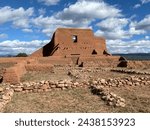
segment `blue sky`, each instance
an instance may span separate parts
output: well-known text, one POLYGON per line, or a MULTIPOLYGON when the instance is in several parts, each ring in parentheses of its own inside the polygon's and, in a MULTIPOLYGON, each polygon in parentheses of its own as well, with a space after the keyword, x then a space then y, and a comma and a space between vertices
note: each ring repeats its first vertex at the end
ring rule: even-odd
POLYGON ((102 36, 106 38, 107 48, 110 53, 150 53, 150 0, 1 0, 0 5, 0 55, 15 54, 23 52, 30 54, 37 49, 49 42, 54 31, 59 27, 87 28, 91 28, 96 36, 102 36))

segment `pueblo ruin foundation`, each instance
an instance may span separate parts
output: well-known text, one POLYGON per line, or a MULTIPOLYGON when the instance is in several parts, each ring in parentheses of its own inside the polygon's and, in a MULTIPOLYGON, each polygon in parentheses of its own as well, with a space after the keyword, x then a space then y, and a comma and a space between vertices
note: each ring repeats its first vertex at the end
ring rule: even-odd
POLYGON ((69 111, 78 112, 117 112, 150 112, 150 102, 149 97, 150 93, 150 61, 138 61, 130 60, 126 61, 125 58, 118 56, 113 56, 107 52, 105 39, 101 37, 95 37, 91 29, 69 29, 59 28, 54 33, 51 41, 46 45, 27 57, 0 58, 0 112, 57 112, 61 110, 63 112, 69 111), (102 104, 108 105, 112 107, 103 106, 102 104), (102 103, 99 99, 100 98, 104 103, 102 103), (27 97, 27 93, 31 93, 27 97), (94 96, 100 97, 98 99, 94 96), (58 92, 62 89, 61 93, 58 92))
POLYGON ((15 64, 14 66, 3 70, 3 73, 2 82, 7 83, 16 84, 20 82, 20 78, 28 71, 53 71, 53 67, 56 66, 67 66, 88 67, 118 67, 116 66, 122 67, 126 67, 127 65, 127 61, 122 57, 117 56, 113 56, 111 55, 107 52, 105 39, 102 37, 98 37, 94 36, 94 34, 92 30, 88 29, 74 29, 62 28, 58 28, 54 33, 50 42, 43 47, 36 51, 26 58, 4 58, 6 59, 1 58, 0 61, 2 63, 8 61, 6 62, 11 62, 15 64))

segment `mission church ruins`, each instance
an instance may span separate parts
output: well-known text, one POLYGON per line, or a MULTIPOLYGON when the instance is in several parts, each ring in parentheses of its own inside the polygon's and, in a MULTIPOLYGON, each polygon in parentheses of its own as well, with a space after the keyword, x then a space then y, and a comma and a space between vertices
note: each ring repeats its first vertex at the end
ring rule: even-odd
MULTIPOLYGON (((137 61, 127 60, 123 57, 118 56, 114 56, 108 53, 106 45, 105 38, 95 36, 91 29, 60 28, 59 28, 54 32, 51 41, 44 46, 40 48, 27 57, 6 57, 8 58, 1 57, 0 60, 0 105, 0 112, 9 109, 6 106, 7 103, 16 104, 19 100, 19 106, 22 99, 23 103, 27 102, 28 106, 34 105, 34 112, 36 107, 40 106, 40 102, 42 103, 42 107, 44 111, 48 108, 53 111, 52 108, 56 111, 61 109, 59 106, 66 108, 67 104, 67 109, 63 111, 69 110, 68 108, 67 101, 70 105, 70 99, 72 106, 68 106, 75 111, 78 111, 80 107, 85 109, 81 103, 76 102, 80 97, 82 100, 84 95, 85 102, 91 98, 92 104, 98 98, 93 98, 96 94, 100 99, 104 101, 106 105, 113 106, 113 108, 120 107, 125 107, 125 109, 117 109, 117 111, 124 110, 136 111, 139 112, 139 101, 136 107, 131 106, 130 108, 126 108, 131 104, 135 103, 135 100, 132 101, 128 99, 134 96, 137 98, 137 93, 148 91, 147 86, 150 86, 150 74, 148 66, 150 66, 150 61, 137 61), (41 95, 41 92, 57 92, 54 90, 66 90, 73 89, 73 91, 66 91, 62 93, 53 94, 45 93, 41 95), (29 95, 29 98, 26 94, 24 99, 22 97, 22 93, 40 93, 35 98, 33 94, 29 95), (20 96, 16 95, 12 102, 10 102, 13 97, 13 94, 17 92, 21 93, 20 96), (38 106, 33 103, 30 96, 34 97, 34 102, 38 99, 38 106), (69 93, 69 98, 62 95, 69 93), (80 86, 81 90, 75 90, 75 88, 79 88, 80 86), (126 105, 126 98, 129 101, 126 105), (91 92, 90 96, 88 96, 88 92, 91 92), (120 95, 124 96, 125 98, 120 97, 120 95), (63 99, 60 104, 60 99, 63 99), (117 91, 117 94, 113 93, 117 91), (135 95, 132 95, 134 91, 135 95), (58 106, 57 104, 57 98, 58 100, 58 106), (15 99, 16 103, 13 103, 15 99), (127 95, 123 93, 128 93, 127 95), (71 98, 71 93, 73 95, 71 98), (57 96, 62 96, 60 98, 57 96), (76 96, 78 96, 76 101, 76 96), (56 110, 56 105, 58 108, 56 110), (50 98, 47 96, 51 96, 50 98)), ((98 104, 96 101, 98 111, 103 109, 98 108, 102 103, 98 104)), ((33 112, 33 107, 29 107, 29 110, 24 110, 33 112)), ((149 106, 145 109, 145 104, 142 111, 147 111, 149 106)), ((21 111, 27 107, 24 108, 20 107, 21 111)), ((140 100, 144 97, 139 96, 140 100)), ((15 106, 13 111, 17 110, 15 106)), ((90 101, 88 106, 91 106, 90 101)), ((90 112, 93 109, 89 108, 90 112)), ((108 110, 104 108, 105 112, 108 110)), ((41 113, 42 110, 38 108, 40 111, 41 113)), ((11 104, 11 108, 13 108, 11 104)))
POLYGON ((68 57, 71 56, 84 56, 101 55, 105 55, 107 54, 106 49, 105 39, 101 37, 95 37, 92 30, 90 29, 72 29, 62 28, 58 28, 53 35, 52 40, 46 45, 42 48, 33 53, 31 56, 39 57, 52 56, 68 57))
POLYGON ((8 82, 14 84, 19 83, 21 78, 26 72, 31 71, 53 71, 54 66, 58 66, 89 67, 125 67, 127 66, 127 62, 123 57, 117 56, 113 56, 111 55, 107 52, 105 39, 102 37, 96 37, 91 29, 84 29, 64 28, 58 28, 54 33, 50 42, 43 47, 36 51, 26 58, 13 58, 7 59, 10 61, 15 63, 16 64, 12 67, 5 69, 3 75, 3 82, 8 82))

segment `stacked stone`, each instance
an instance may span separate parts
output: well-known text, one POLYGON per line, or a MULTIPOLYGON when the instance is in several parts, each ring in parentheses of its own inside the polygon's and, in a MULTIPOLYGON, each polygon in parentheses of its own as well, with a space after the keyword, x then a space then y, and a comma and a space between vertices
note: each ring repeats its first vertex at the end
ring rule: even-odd
POLYGON ((118 96, 115 94, 109 91, 109 89, 107 89, 103 86, 93 86, 91 87, 93 92, 95 93, 93 94, 96 94, 101 97, 102 100, 106 102, 107 105, 115 107, 125 107, 126 106, 125 99, 124 99, 119 96, 118 96))
POLYGON ((112 87, 121 87, 130 86, 134 87, 135 86, 139 87, 144 86, 150 86, 150 77, 148 76, 132 76, 123 78, 107 79, 98 79, 91 81, 85 81, 79 82, 70 80, 66 80, 52 81, 46 80, 38 82, 30 82, 20 83, 15 85, 3 83, 0 88, 0 110, 4 107, 6 103, 8 103, 13 95, 13 92, 22 92, 26 93, 31 92, 40 92, 51 91, 55 89, 58 90, 70 89, 78 87, 87 87, 92 86, 97 93, 95 94, 100 95, 100 96, 102 100, 106 101, 107 104, 113 106, 117 106, 124 107, 125 105, 125 100, 122 98, 111 92, 110 92, 109 88, 112 87))
POLYGON ((111 69, 111 71, 123 73, 134 74, 139 74, 146 75, 150 75, 150 72, 142 71, 130 69, 121 69, 113 68, 115 69, 111 69))
MULTIPOLYGON (((46 81, 34 82, 30 82, 22 83, 15 85, 10 85, 11 89, 12 87, 15 92, 35 92, 50 91, 54 89, 63 90, 69 88, 81 87, 85 87, 92 84, 91 83, 90 81, 79 82, 81 83, 75 81, 67 80, 54 81, 50 81, 44 80, 46 81)), ((150 77, 140 77, 133 76, 124 78, 106 79, 99 79, 92 81, 94 85, 101 85, 105 87, 117 87, 134 86, 143 86, 150 85, 150 77)))
POLYGON ((10 85, 11 88, 16 92, 36 92, 51 91, 55 89, 58 90, 70 89, 69 88, 83 87, 87 86, 87 82, 84 82, 80 83, 75 81, 67 80, 54 81, 50 81, 44 80, 46 81, 34 82, 30 82, 22 83, 15 85, 10 85))
POLYGON ((137 87, 146 86, 150 86, 150 77, 148 76, 131 76, 129 77, 121 78, 109 79, 105 80, 107 79, 100 79, 94 80, 89 82, 91 87, 96 91, 94 92, 98 92, 96 94, 101 96, 102 100, 106 101, 108 105, 115 106, 125 107, 125 100, 119 96, 118 96, 115 94, 109 91, 109 88, 112 87, 124 87, 128 86, 137 87))
POLYGON ((6 88, 0 87, 0 113, 2 111, 6 104, 10 101, 12 97, 14 92, 13 89, 12 89, 9 87, 4 87, 6 88))
POLYGON ((139 76, 131 76, 122 78, 118 78, 110 79, 112 78, 106 79, 97 79, 93 81, 97 83, 97 85, 102 85, 106 87, 123 87, 130 86, 134 87, 132 86, 137 86, 141 87, 142 86, 146 86, 150 85, 150 77, 148 76, 141 76, 143 77, 139 76))
POLYGON ((146 76, 141 77, 131 76, 129 77, 124 78, 106 79, 97 79, 92 81, 92 84, 91 83, 91 81, 84 81, 80 82, 80 83, 76 81, 66 80, 54 81, 50 81, 46 80, 38 82, 30 82, 20 83, 15 85, 5 84, 1 84, 4 86, 8 86, 14 90, 16 92, 35 92, 50 91, 54 89, 63 90, 63 89, 79 87, 88 87, 90 85, 97 85, 101 85, 108 88, 110 87, 114 87, 137 86, 146 86, 150 85, 150 77, 146 76))

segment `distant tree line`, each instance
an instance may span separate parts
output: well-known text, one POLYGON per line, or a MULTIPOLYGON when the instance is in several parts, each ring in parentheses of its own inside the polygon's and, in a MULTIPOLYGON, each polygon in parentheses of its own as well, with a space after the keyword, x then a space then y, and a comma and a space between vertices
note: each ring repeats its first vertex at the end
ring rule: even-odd
POLYGON ((26 57, 29 56, 25 53, 19 53, 14 57, 26 57))

